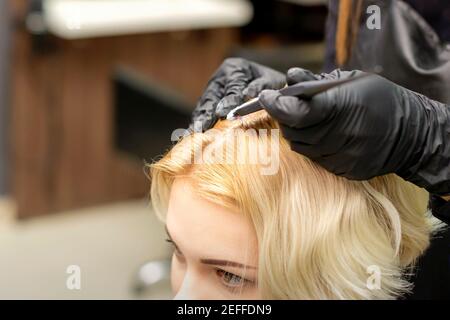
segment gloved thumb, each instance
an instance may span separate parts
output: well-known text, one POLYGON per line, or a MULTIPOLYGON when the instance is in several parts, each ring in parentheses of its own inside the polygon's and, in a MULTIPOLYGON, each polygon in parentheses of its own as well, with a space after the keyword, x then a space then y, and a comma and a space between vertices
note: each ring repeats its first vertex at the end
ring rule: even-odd
POLYGON ((259 101, 264 108, 271 116, 282 124, 286 126, 299 129, 314 125, 320 122, 329 115, 330 110, 327 95, 326 94, 321 94, 314 98, 316 100, 303 100, 293 96, 284 96, 279 91, 273 90, 263 90, 259 96, 259 101))
POLYGON ((256 79, 249 84, 248 86, 242 93, 246 99, 251 99, 257 97, 259 93, 265 89, 281 89, 282 88, 284 84, 280 83, 277 88, 277 85, 274 84, 269 80, 263 77, 256 79))
POLYGON ((298 98, 291 96, 285 96, 281 95, 279 91, 275 90, 263 90, 259 96, 259 100, 261 104, 268 113, 275 119, 281 123, 288 126, 295 126, 295 115, 301 112, 300 100, 298 98))
POLYGON ((244 99, 242 94, 230 94, 219 101, 218 105, 217 105, 215 113, 216 117, 221 118, 223 118, 233 109, 244 102, 244 99))
POLYGON ((301 82, 309 81, 320 80, 320 77, 316 75, 312 72, 306 69, 296 67, 294 68, 289 69, 286 75, 286 80, 288 85, 292 85, 301 82))

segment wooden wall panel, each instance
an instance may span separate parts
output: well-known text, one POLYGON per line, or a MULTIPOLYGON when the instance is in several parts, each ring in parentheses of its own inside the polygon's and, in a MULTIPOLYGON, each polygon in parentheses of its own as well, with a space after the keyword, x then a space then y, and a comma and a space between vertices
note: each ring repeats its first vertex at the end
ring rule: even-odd
POLYGON ((9 193, 9 178, 8 169, 9 165, 8 148, 8 131, 9 123, 7 118, 9 114, 8 106, 9 100, 9 80, 10 42, 11 26, 9 12, 9 4, 5 1, 0 1, 0 197, 9 193))
MULTIPOLYGON (((85 40, 66 41, 51 37, 46 51, 34 50, 32 37, 20 24, 14 32, 13 51, 12 121, 13 169, 12 173, 14 197, 17 201, 20 217, 28 217, 68 209, 142 196, 148 192, 148 182, 143 174, 142 161, 119 153, 113 149, 113 103, 112 76, 117 67, 122 66, 134 69, 148 77, 176 90, 193 104, 199 97, 207 81, 236 41, 236 31, 229 29, 221 29, 185 32, 147 34, 85 40)), ((19 18, 24 8, 18 5, 15 11, 19 18)))

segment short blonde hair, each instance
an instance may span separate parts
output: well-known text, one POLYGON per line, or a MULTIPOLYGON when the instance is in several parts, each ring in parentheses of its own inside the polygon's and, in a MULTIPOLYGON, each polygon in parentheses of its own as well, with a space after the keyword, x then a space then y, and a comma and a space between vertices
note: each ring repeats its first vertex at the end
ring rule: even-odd
MULTIPOLYGON (((191 158, 196 148, 203 148, 214 143, 214 148, 220 148, 228 139, 225 133, 232 129, 277 129, 277 124, 263 111, 254 116, 235 121, 224 121, 215 126, 224 133, 224 138, 217 142, 207 133, 196 133, 185 138, 160 160, 150 166, 151 186, 151 197, 154 210, 163 220, 166 213, 172 184, 176 178, 189 178, 199 195, 205 199, 245 214, 252 223, 257 234, 259 263, 258 285, 264 298, 273 299, 394 299, 406 293, 412 288, 407 276, 416 259, 428 248, 431 233, 435 227, 427 209, 428 193, 393 174, 377 177, 368 181, 353 181, 334 175, 305 157, 292 151, 284 138, 280 137, 280 165, 276 175, 261 175, 256 164, 237 163, 203 164, 193 164, 185 160, 191 158), (381 270, 381 285, 379 289, 370 288, 367 284, 371 265, 381 270)), ((247 139, 249 144, 262 143, 258 135, 247 139)), ((238 153, 245 153, 248 149, 242 144, 236 146, 238 153)))

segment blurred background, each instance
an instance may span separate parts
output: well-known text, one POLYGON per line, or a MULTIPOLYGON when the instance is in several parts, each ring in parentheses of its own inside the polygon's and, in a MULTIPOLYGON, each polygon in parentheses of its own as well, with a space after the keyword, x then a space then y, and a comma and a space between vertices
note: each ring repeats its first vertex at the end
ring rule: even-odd
POLYGON ((149 182, 144 173, 143 164, 155 159, 170 147, 170 133, 177 128, 187 128, 190 114, 210 77, 226 57, 244 57, 282 71, 296 65, 320 72, 324 53, 324 33, 327 10, 325 0, 8 0, 0 0, 0 299, 146 299, 171 297, 168 277, 170 249, 165 242, 164 226, 153 215, 147 198, 149 182), (81 271, 81 290, 69 290, 66 285, 69 265, 78 265, 81 271))

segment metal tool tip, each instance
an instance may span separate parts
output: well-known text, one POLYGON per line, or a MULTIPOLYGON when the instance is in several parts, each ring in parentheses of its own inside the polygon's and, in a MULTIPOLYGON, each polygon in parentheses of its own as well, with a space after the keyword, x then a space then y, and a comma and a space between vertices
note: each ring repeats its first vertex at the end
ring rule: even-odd
POLYGON ((226 119, 226 120, 230 120, 231 121, 236 119, 235 115, 236 114, 232 111, 228 113, 226 119))

